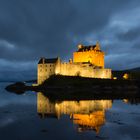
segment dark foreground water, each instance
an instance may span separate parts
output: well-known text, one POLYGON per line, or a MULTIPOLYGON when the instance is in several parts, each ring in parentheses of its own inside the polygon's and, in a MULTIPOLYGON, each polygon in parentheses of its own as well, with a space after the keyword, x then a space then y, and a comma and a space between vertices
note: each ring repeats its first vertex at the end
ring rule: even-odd
POLYGON ((41 93, 28 92, 22 95, 18 95, 5 91, 4 87, 11 83, 0 83, 0 140, 7 140, 11 139, 16 140, 52 140, 91 140, 95 139, 100 140, 131 140, 135 139, 140 140, 140 108, 139 99, 135 100, 134 99, 112 100, 92 100, 70 101, 51 101, 41 93))

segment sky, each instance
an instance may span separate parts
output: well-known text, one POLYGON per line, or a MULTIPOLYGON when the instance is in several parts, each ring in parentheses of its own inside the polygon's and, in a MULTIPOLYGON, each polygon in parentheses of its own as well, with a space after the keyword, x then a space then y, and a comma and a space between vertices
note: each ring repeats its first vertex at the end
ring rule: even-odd
POLYGON ((117 70, 128 69, 138 67, 140 67, 140 0, 71 0, 0 0, 0 71, 8 72, 11 71, 17 72, 22 71, 35 71, 37 63, 40 57, 45 57, 50 58, 60 56, 62 60, 67 61, 72 57, 72 53, 77 50, 77 44, 90 45, 94 45, 98 41, 100 42, 101 48, 106 53, 105 60, 105 66, 112 69, 117 70))

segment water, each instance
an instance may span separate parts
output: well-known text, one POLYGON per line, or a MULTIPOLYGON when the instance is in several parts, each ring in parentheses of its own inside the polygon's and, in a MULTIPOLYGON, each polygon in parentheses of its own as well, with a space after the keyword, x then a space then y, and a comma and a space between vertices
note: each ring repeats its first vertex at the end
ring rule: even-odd
POLYGON ((40 140, 44 139, 57 140, 91 140, 95 139, 99 140, 101 139, 106 140, 127 140, 140 139, 140 109, 139 98, 137 101, 124 99, 125 100, 92 100, 70 101, 51 101, 45 96, 42 93, 28 92, 22 95, 18 95, 5 91, 4 87, 11 83, 0 83, 0 140, 7 140, 11 139, 18 140, 40 140))

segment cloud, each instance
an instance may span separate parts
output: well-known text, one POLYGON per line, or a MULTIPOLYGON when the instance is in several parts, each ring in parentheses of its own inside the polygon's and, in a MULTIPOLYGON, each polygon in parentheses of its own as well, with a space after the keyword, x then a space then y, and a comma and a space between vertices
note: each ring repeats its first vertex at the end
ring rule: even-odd
POLYGON ((136 27, 136 28, 128 30, 128 31, 120 33, 119 35, 118 33, 118 39, 124 41, 129 41, 129 42, 134 40, 134 41, 139 38, 140 38, 140 27, 136 27))
MULTIPOLYGON (((138 13, 139 11, 139 6, 140 2, 137 0, 131 1, 119 0, 114 1, 108 0, 104 3, 99 0, 66 0, 39 0, 0 0, 0 59, 7 62, 11 61, 11 63, 15 62, 24 63, 32 62, 37 63, 38 59, 42 56, 49 57, 53 57, 60 56, 62 59, 67 60, 72 57, 72 52, 77 49, 76 45, 79 43, 83 43, 88 44, 95 43, 98 39, 101 43, 103 50, 105 50, 107 55, 110 55, 110 59, 114 60, 110 65, 108 59, 106 64, 112 68, 116 66, 116 62, 113 56, 122 53, 130 53, 133 58, 133 53, 131 54, 131 51, 139 38, 140 29, 139 22, 140 17, 138 13)), ((136 57, 131 65, 140 66, 139 64, 134 64, 136 57)), ((128 64, 124 63, 124 68, 128 68, 128 64)), ((119 61, 121 57, 118 56, 117 59, 119 61)), ((34 65, 30 66, 34 68, 34 65)))

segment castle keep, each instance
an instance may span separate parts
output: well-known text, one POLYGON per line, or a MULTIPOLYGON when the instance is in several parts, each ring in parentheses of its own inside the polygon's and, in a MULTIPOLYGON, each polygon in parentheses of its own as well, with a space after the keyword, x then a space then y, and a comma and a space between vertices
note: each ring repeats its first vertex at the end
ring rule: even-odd
POLYGON ((90 46, 84 46, 80 44, 79 46, 78 44, 78 51, 74 52, 73 55, 73 62, 76 63, 89 63, 96 67, 103 68, 104 68, 104 51, 103 53, 100 49, 100 46, 98 42, 97 41, 96 45, 90 46))
POLYGON ((103 51, 101 51, 100 46, 100 45, 97 41, 96 45, 90 46, 88 46, 78 45, 78 49, 77 51, 73 53, 73 59, 70 59, 69 62, 62 62, 59 57, 50 59, 42 58, 39 60, 38 67, 38 75, 37 73, 38 79, 38 84, 40 84, 42 83, 52 75, 57 74, 68 76, 77 76, 95 78, 103 78, 110 79, 112 74, 111 73, 111 69, 105 69, 104 66, 104 55, 105 55, 103 51))

